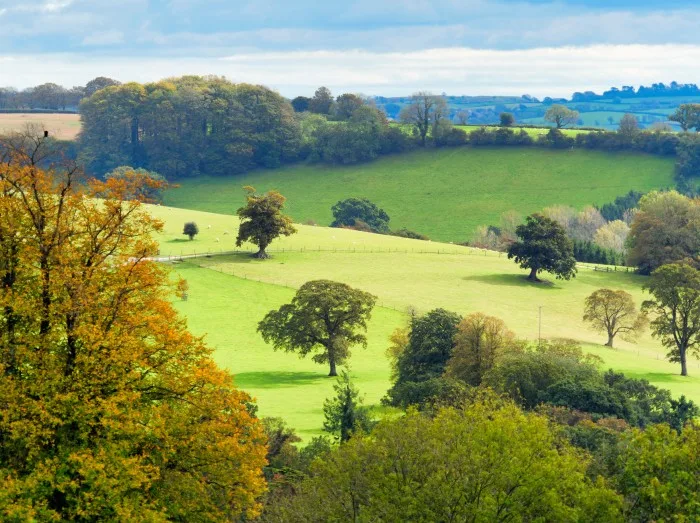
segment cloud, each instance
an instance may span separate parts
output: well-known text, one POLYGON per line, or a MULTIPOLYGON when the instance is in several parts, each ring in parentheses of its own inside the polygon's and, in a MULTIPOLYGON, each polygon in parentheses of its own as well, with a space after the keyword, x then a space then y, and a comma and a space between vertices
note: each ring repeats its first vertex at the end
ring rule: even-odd
POLYGON ((88 46, 98 46, 115 45, 124 42, 124 33, 120 31, 107 31, 105 32, 96 32, 87 36, 83 39, 82 44, 88 46))
POLYGON ((696 66, 700 59, 700 45, 598 45, 579 47, 551 47, 517 50, 496 50, 465 48, 438 48, 408 52, 336 51, 250 52, 221 57, 117 57, 70 54, 4 55, 2 84, 12 77, 14 87, 25 87, 49 81, 70 85, 82 84, 99 75, 108 76, 124 81, 155 81, 170 76, 189 74, 210 74, 223 75, 234 81, 264 84, 289 97, 311 93, 320 85, 328 85, 335 93, 354 92, 392 96, 407 95, 422 89, 459 95, 500 94, 547 96, 570 96, 572 92, 590 90, 601 91, 612 86, 676 81, 700 83, 696 66))

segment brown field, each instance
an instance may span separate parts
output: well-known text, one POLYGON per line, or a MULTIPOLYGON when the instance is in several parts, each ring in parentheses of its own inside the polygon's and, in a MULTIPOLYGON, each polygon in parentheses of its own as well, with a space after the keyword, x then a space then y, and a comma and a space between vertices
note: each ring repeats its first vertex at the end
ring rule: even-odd
POLYGON ((75 139, 81 127, 79 114, 51 114, 29 113, 0 113, 0 134, 20 130, 27 124, 38 124, 42 126, 58 139, 67 140, 71 140, 75 139))

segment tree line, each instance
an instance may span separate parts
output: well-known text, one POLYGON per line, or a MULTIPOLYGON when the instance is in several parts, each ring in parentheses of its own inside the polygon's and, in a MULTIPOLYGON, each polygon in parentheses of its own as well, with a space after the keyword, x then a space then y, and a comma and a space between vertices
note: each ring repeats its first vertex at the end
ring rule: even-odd
POLYGON ((67 88, 54 83, 46 83, 20 90, 10 87, 0 87, 0 111, 31 111, 40 110, 77 112, 81 99, 91 96, 98 90, 108 86, 119 85, 119 81, 105 77, 98 77, 88 82, 85 86, 75 86, 67 88))

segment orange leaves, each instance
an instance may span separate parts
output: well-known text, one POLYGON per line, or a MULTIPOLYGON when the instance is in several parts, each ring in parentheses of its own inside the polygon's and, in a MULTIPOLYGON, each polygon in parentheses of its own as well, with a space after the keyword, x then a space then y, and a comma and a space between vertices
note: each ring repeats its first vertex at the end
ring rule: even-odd
MULTIPOLYGON (((123 201, 135 190, 136 178, 129 177, 77 186, 78 171, 41 169, 20 149, 0 162, 0 398, 0 520, 16 513, 39 519, 133 519, 156 521, 179 518, 217 521, 256 514, 264 483, 261 472, 266 452, 262 426, 249 412, 250 397, 233 387, 230 375, 215 366, 202 340, 190 334, 170 303, 173 289, 164 266, 145 260, 158 249, 151 235, 163 225, 149 216, 137 200, 123 201)), ((186 282, 178 283, 175 292, 186 293, 186 282)))

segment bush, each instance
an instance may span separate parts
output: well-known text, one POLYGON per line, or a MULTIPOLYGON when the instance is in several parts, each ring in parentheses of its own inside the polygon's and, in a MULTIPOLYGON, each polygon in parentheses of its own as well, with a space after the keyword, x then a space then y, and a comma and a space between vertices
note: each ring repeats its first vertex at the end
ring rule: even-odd
POLYGON ((426 236, 422 234, 404 228, 398 230, 392 231, 389 234, 394 236, 407 238, 414 239, 429 241, 430 239, 426 236))

